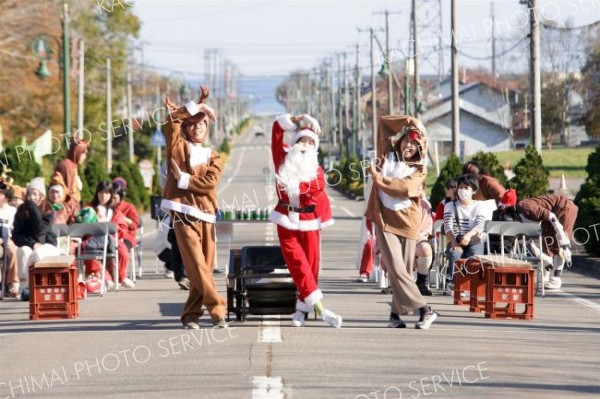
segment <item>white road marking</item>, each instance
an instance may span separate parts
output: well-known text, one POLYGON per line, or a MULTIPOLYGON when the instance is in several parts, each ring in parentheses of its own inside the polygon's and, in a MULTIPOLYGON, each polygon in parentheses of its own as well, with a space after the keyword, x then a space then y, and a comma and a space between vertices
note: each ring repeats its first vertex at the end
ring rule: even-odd
POLYGON ((241 167, 243 158, 246 151, 247 147, 243 147, 241 150, 241 154, 238 158, 238 162, 236 166, 236 168, 233 173, 227 180, 225 184, 221 185, 217 192, 218 197, 225 189, 226 189, 236 176, 238 174, 241 167))
POLYGON ((269 316, 269 318, 275 318, 276 320, 261 320, 258 336, 258 342, 267 343, 277 342, 281 342, 281 334, 279 316, 275 315, 273 316, 269 316))
POLYGON ((583 298, 577 296, 573 294, 561 291, 556 291, 558 292, 552 292, 560 296, 564 297, 584 306, 589 308, 598 312, 600 312, 600 305, 583 298))
POLYGON ((253 382, 252 399, 284 399, 283 384, 282 377, 255 376, 257 377, 253 377, 253 382))
POLYGON ((345 207, 343 206, 338 207, 345 212, 351 217, 355 217, 357 216, 345 207))

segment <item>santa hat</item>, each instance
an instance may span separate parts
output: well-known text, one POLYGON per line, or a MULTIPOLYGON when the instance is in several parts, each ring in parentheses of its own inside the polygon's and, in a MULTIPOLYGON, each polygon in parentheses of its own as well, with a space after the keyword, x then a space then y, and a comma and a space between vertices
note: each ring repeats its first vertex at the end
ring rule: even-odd
POLYGON ((517 195, 516 190, 512 189, 508 189, 503 196, 499 204, 500 206, 511 207, 515 206, 517 202, 517 195))
POLYGON ((49 188, 48 191, 50 191, 54 190, 60 192, 62 201, 64 202, 66 200, 67 188, 62 175, 58 172, 55 172, 52 176, 50 182, 49 188))
POLYGON ((292 146, 298 142, 302 137, 307 137, 313 140, 315 144, 315 149, 319 149, 319 138, 317 134, 312 130, 306 127, 304 127, 299 130, 295 132, 292 138, 291 144, 292 146))
POLYGON ((34 177, 29 183, 27 187, 27 190, 35 189, 39 191, 45 198, 46 194, 46 191, 44 179, 41 177, 34 177))

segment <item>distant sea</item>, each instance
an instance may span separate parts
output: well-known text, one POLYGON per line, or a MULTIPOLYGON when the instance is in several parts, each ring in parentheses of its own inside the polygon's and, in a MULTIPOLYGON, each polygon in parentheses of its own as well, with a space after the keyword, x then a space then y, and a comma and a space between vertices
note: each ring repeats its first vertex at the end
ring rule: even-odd
POLYGON ((263 116, 267 116, 281 114, 285 113, 285 108, 275 99, 276 88, 283 82, 284 78, 280 77, 261 77, 243 76, 239 79, 240 97, 251 100, 251 109, 253 113, 263 116))
MULTIPOLYGON (((282 83, 285 78, 279 77, 273 77, 263 76, 259 77, 247 76, 241 76, 238 82, 238 95, 245 100, 249 100, 251 110, 255 115, 264 116, 270 116, 282 114, 286 112, 283 106, 276 101, 275 95, 278 85, 282 83)), ((195 80, 187 83, 192 87, 199 87, 203 82, 195 80)))

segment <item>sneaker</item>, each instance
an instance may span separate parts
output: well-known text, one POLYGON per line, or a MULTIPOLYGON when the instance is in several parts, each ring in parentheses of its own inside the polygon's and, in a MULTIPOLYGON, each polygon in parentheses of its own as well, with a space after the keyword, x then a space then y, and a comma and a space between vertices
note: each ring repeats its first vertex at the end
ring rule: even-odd
POLYGON ((183 290, 188 290, 189 292, 190 287, 190 283, 188 278, 186 277, 182 277, 179 281, 178 283, 179 287, 183 290))
POLYGON ((16 298, 19 294, 20 290, 20 286, 19 283, 15 283, 11 284, 8 290, 8 295, 13 298, 16 298))
POLYGON ((194 321, 190 321, 183 323, 184 330, 185 329, 193 329, 195 330, 200 329, 198 322, 194 321))
POLYGON ((445 295, 450 296, 454 296, 454 284, 452 283, 448 283, 446 286, 446 290, 444 294, 445 295))
POLYGON ((296 310, 292 318, 291 325, 294 327, 303 327, 305 323, 306 317, 306 313, 296 310))
POLYGON ((221 318, 217 320, 213 320, 213 327, 216 328, 222 328, 226 329, 228 328, 228 324, 224 318, 221 318))
POLYGON ((405 323, 401 320, 398 314, 392 312, 390 315, 389 321, 387 327, 390 328, 406 328, 406 327, 405 323))
POLYGON ((164 277, 168 279, 173 279, 174 277, 174 272, 170 270, 166 269, 165 270, 164 277))
POLYGON ((560 277, 550 276, 549 281, 545 284, 544 288, 547 290, 558 290, 560 289, 562 285, 562 281, 560 277))
POLYGON ((337 328, 341 328, 342 324, 342 317, 327 309, 326 308, 321 316, 322 320, 324 321, 333 327, 337 328))
POLYGON ((115 288, 115 283, 113 281, 109 280, 107 281, 105 281, 105 285, 106 291, 113 291, 115 288))
POLYGON ((216 267, 213 269, 213 273, 216 274, 222 274, 223 272, 220 267, 216 267))
POLYGON ((381 290, 381 293, 384 294, 388 295, 392 294, 392 291, 390 287, 386 288, 385 288, 381 290))
POLYGON ((415 325, 416 330, 417 329, 429 329, 432 323, 437 319, 438 315, 436 312, 434 312, 430 307, 428 311, 422 314, 419 320, 415 325))
POLYGON ((129 278, 125 278, 124 280, 119 283, 125 288, 129 288, 130 289, 135 287, 135 283, 130 279, 129 278))
POLYGON ((424 296, 432 296, 432 292, 428 287, 426 284, 417 284, 418 289, 421 295, 424 296))
POLYGON ((369 281, 369 275, 367 274, 361 274, 356 280, 357 282, 366 283, 369 281))

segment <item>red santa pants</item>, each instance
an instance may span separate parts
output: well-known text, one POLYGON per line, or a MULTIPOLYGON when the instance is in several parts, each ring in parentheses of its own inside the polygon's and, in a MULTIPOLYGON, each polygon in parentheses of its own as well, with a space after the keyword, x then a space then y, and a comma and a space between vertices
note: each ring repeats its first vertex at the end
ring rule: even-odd
POLYGON ((277 230, 282 253, 290 273, 298 290, 300 300, 303 301, 307 297, 318 289, 318 278, 320 254, 320 231, 300 231, 290 230, 278 225, 277 230))

